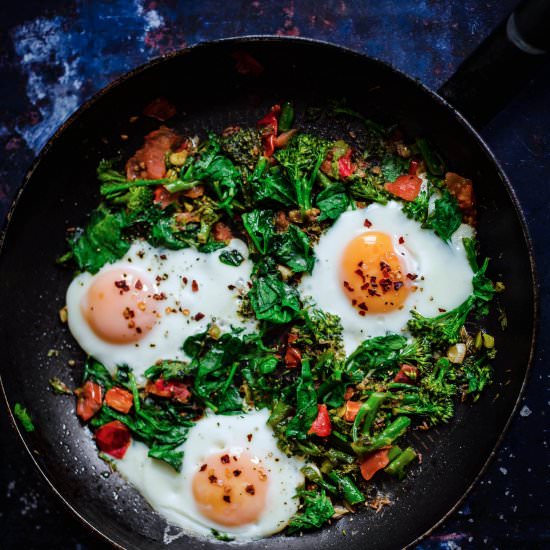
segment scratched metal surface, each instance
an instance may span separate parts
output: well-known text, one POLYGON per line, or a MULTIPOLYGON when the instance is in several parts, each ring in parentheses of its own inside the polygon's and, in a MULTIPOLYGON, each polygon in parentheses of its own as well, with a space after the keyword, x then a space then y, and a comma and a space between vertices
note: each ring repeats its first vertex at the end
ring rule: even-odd
MULTIPOLYGON (((223 2, 212 0, 193 1, 97 0, 29 0, 4 6, 0 26, 0 220, 2 220, 29 164, 59 124, 87 98, 122 73, 158 55, 203 40, 233 35, 271 33, 307 36, 334 41, 390 62, 436 89, 513 6, 516 0, 459 0, 440 2, 433 0, 345 0, 280 2, 265 0, 223 2)), ((424 549, 491 548, 550 548, 550 458, 548 450, 550 399, 550 375, 545 363, 550 331, 550 316, 547 304, 550 285, 550 252, 547 247, 550 222, 550 131, 550 69, 531 82, 523 93, 482 132, 508 173, 524 207, 533 236, 541 280, 542 314, 538 355, 521 409, 494 461, 461 509, 418 547, 424 549)), ((104 547, 69 516, 31 467, 2 409, 0 413, 1 446, 0 479, 0 548, 26 548, 87 549, 104 547)), ((326 74, 345 80, 335 68, 326 74)))

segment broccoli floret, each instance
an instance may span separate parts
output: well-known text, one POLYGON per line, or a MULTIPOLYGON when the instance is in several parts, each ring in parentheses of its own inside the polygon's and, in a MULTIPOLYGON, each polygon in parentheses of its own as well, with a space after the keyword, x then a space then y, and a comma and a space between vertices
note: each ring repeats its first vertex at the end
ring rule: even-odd
POLYGON ((311 307, 303 311, 304 326, 300 333, 300 340, 303 340, 305 344, 309 344, 313 346, 320 345, 331 350, 343 358, 343 341, 342 337, 343 331, 339 316, 311 307))
POLYGON ((430 365, 432 360, 432 355, 428 343, 423 339, 415 339, 415 340, 402 349, 399 355, 399 363, 410 363, 415 364, 422 369, 430 365))
POLYGON ((417 337, 424 338, 426 342, 432 344, 439 349, 446 348, 448 345, 456 343, 459 339, 460 331, 475 302, 475 296, 470 296, 466 301, 454 309, 432 318, 428 318, 423 316, 413 309, 412 313, 412 319, 409 320, 408 327, 412 334, 417 337))
POLYGON ((234 162, 247 166, 251 170, 253 170, 261 154, 261 137, 259 131, 254 128, 236 128, 232 131, 226 131, 221 139, 221 148, 227 155, 231 157, 234 162))
POLYGON ((298 205, 302 211, 308 210, 312 208, 312 191, 315 180, 321 164, 325 157, 330 141, 320 137, 303 133, 299 133, 292 138, 286 148, 276 151, 274 156, 279 163, 284 169, 285 173, 295 190, 296 200, 298 205))

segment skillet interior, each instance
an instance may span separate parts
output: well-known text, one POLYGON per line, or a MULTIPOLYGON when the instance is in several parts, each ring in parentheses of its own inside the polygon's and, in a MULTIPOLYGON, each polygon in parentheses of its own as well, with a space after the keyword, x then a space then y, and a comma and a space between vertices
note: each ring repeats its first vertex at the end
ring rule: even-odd
MULTIPOLYGON (((202 133, 206 129, 220 130, 230 124, 254 124, 272 103, 291 98, 300 112, 305 106, 323 104, 327 99, 346 97, 350 106, 381 122, 397 122, 411 135, 424 135, 433 141, 454 170, 473 179, 480 207, 479 234, 483 254, 492 257, 490 275, 504 281, 508 290, 501 298, 509 318, 508 332, 501 336, 495 314, 487 326, 497 337, 498 346, 494 382, 475 405, 462 405, 451 425, 423 434, 414 443, 423 456, 422 464, 414 467, 404 483, 380 483, 379 490, 392 496, 394 504, 377 513, 367 508, 321 531, 296 538, 274 537, 245 547, 286 548, 291 540, 293 548, 336 548, 343 543, 350 547, 395 548, 407 545, 438 522, 461 498, 493 451, 514 407, 528 369, 534 325, 534 287, 529 246, 515 199, 499 168, 477 137, 452 110, 418 84, 381 63, 336 47, 301 40, 255 39, 206 44, 158 62, 120 82, 91 102, 51 141, 31 173, 9 223, 0 260, 0 349, 2 381, 11 406, 20 401, 32 414, 37 430, 23 436, 41 470, 61 495, 81 517, 115 543, 128 548, 152 548, 180 533, 167 527, 136 492, 125 485, 117 475, 107 475, 107 467, 98 457, 89 433, 75 417, 73 399, 54 395, 48 388, 48 379, 56 375, 74 387, 80 380, 83 355, 57 317, 72 272, 57 267, 53 260, 64 252, 65 228, 86 223, 86 215, 98 202, 95 169, 100 158, 128 157, 140 144, 144 134, 158 126, 158 122, 146 119, 129 122, 152 99, 163 95, 174 101, 183 115, 167 123, 185 132, 202 133), (266 70, 259 78, 238 74, 231 53, 243 47, 260 61, 266 70), (50 349, 59 350, 59 356, 47 357, 50 349), (69 367, 68 359, 77 359, 77 366, 69 367)), ((197 541, 182 535, 172 542, 172 547, 221 548, 225 543, 197 541)), ((312 125, 325 134, 341 137, 343 128, 324 127, 322 120, 312 125)))

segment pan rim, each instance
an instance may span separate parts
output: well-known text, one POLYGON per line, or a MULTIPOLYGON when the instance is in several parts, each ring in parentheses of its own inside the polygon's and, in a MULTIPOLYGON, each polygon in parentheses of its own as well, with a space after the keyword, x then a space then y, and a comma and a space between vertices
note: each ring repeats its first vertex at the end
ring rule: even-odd
MULTIPOLYGON (((477 474, 468 485, 463 494, 441 517, 438 521, 408 544, 405 548, 411 548, 428 536, 458 510, 479 480, 485 473, 492 462, 517 413, 521 401, 524 395, 534 362, 539 326, 540 304, 540 292, 533 243, 524 213, 511 182, 493 153, 479 133, 460 112, 435 91, 429 88, 420 80, 409 75, 388 62, 350 48, 324 40, 306 37, 293 37, 268 34, 249 34, 210 40, 200 41, 190 46, 154 58, 124 73, 95 93, 70 115, 56 130, 41 149, 25 174, 9 208, 0 230, 0 255, 2 254, 5 240, 11 220, 22 195, 38 166, 47 155, 53 144, 62 134, 88 110, 113 89, 157 65, 204 48, 214 47, 220 44, 236 44, 244 46, 261 42, 281 42, 300 44, 310 44, 333 50, 347 55, 372 61, 416 85, 434 101, 446 109, 477 143, 493 165, 503 185, 514 208, 516 216, 522 229, 522 234, 527 250, 530 268, 532 311, 532 332, 530 342, 530 352, 527 360, 524 377, 513 407, 490 453, 477 474)), ((123 550, 127 548, 115 541, 82 515, 63 495, 55 486, 37 460, 14 416, 0 372, 0 392, 7 408, 10 421, 35 467, 52 491, 63 503, 79 522, 95 535, 115 548, 123 550)))

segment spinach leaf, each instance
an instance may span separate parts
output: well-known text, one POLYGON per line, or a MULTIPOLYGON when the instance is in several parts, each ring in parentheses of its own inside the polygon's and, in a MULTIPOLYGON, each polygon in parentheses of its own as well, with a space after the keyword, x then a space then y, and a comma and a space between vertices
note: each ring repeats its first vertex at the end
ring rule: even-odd
POLYGON ((305 272, 311 272, 314 264, 314 254, 308 237, 305 232, 294 225, 290 225, 285 233, 274 233, 269 244, 269 251, 278 262, 287 266, 296 273, 305 272))
POLYGON ((95 274, 105 263, 111 263, 122 257, 130 249, 130 243, 123 238, 123 231, 127 226, 127 221, 123 212, 112 212, 104 205, 100 205, 91 215, 90 220, 84 231, 77 234, 69 242, 74 257, 80 269, 95 274))
POLYGON ((323 221, 328 219, 335 220, 344 212, 349 208, 350 201, 343 184, 339 183, 335 183, 324 189, 316 196, 316 206, 320 209, 321 213, 319 217, 319 221, 323 221))
POLYGON ((148 240, 153 246, 167 248, 172 250, 176 250, 190 247, 193 244, 194 240, 191 236, 189 231, 181 232, 178 231, 171 217, 163 217, 158 220, 151 228, 148 240))
POLYGON ((267 254, 269 243, 274 232, 273 221, 274 212, 270 210, 253 210, 242 215, 243 224, 257 250, 262 254, 267 254))
POLYGON ((308 432, 317 416, 318 411, 317 402, 317 396, 308 359, 302 362, 302 368, 296 389, 296 411, 295 415, 288 424, 285 433, 286 437, 292 437, 302 440, 308 438, 308 432))
POLYGON ((244 258, 240 252, 236 249, 232 249, 223 252, 220 254, 219 259, 223 264, 231 266, 237 266, 241 265, 244 260, 244 258))
POLYGON ((445 189, 441 198, 435 201, 434 211, 429 216, 426 223, 427 227, 432 228, 438 236, 445 241, 449 241, 454 233, 462 223, 462 215, 456 199, 445 189))
POLYGON ((301 309, 300 301, 296 290, 283 282, 277 275, 269 274, 268 275, 256 278, 248 295, 254 312, 257 319, 270 321, 276 324, 281 324, 288 323, 297 316, 301 309))
POLYGON ((15 417, 20 421, 23 428, 26 432, 33 432, 35 429, 32 419, 26 408, 25 408, 19 403, 15 403, 13 412, 15 417))
POLYGON ((325 489, 321 489, 316 491, 311 491, 301 490, 298 494, 303 500, 303 509, 292 518, 286 531, 290 534, 305 530, 319 528, 333 516, 335 512, 330 498, 326 494, 325 489))
POLYGON ((272 203, 277 203, 287 207, 296 204, 296 199, 290 186, 287 180, 279 167, 270 168, 268 159, 262 156, 258 161, 254 171, 248 180, 248 184, 251 189, 253 204, 272 203))
POLYGON ((149 380, 155 380, 161 377, 165 380, 181 380, 190 373, 190 369, 188 363, 172 360, 164 360, 159 363, 154 365, 146 370, 144 374, 149 380))

